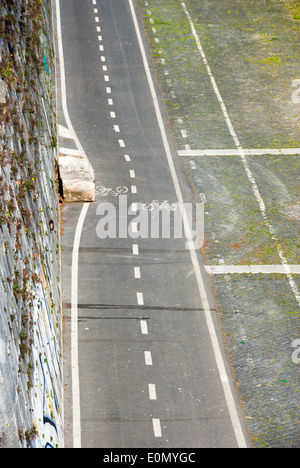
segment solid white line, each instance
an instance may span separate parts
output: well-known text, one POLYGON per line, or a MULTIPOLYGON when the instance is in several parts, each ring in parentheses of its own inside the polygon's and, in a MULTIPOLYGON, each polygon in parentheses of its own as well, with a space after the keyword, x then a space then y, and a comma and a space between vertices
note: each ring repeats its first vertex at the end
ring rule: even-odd
MULTIPOLYGON (((205 266, 205 268, 209 274, 215 275, 218 274, 286 274, 285 267, 281 264, 276 265, 217 265, 205 266)), ((289 265, 292 274, 300 274, 300 265, 289 265)))
MULTIPOLYGON (((237 149, 206 149, 204 150, 179 150, 178 155, 182 157, 192 157, 225 156, 240 156, 240 151, 237 149)), ((300 148, 278 148, 276 149, 243 149, 244 153, 248 156, 279 155, 300 155, 300 148)))
POLYGON ((148 335, 148 328, 147 321, 145 320, 141 320, 140 322, 141 330, 142 334, 147 335, 148 335))
POLYGON ((147 366, 151 366, 153 365, 152 356, 150 351, 145 351, 144 354, 145 359, 145 363, 147 366))
POLYGON ((250 168, 243 148, 234 129, 222 97, 220 93, 216 82, 209 65, 194 24, 190 15, 184 2, 182 2, 181 5, 187 17, 194 38, 210 79, 213 88, 220 106, 228 128, 238 151, 246 173, 252 187, 253 192, 258 203, 262 216, 272 238, 276 246, 276 249, 281 261, 284 266, 287 278, 291 288, 300 307, 300 293, 291 273, 288 262, 284 254, 279 240, 273 226, 269 220, 266 210, 265 204, 259 190, 255 179, 250 168))
POLYGON ((154 418, 152 419, 154 434, 154 436, 158 438, 161 437, 162 437, 162 433, 160 419, 154 418))
POLYGON ((157 400, 156 388, 155 384, 148 384, 149 394, 149 399, 152 400, 157 400))
POLYGON ((144 300, 143 293, 139 292, 137 292, 136 295, 137 295, 137 299, 138 305, 144 305, 144 300))
POLYGON ((80 400, 79 360, 78 351, 78 273, 79 253, 80 241, 84 222, 89 207, 89 203, 83 205, 78 221, 75 234, 73 246, 72 261, 71 292, 71 361, 72 383, 72 398, 73 420, 73 448, 81 448, 81 423, 80 400))
POLYGON ((128 0, 138 41, 140 48, 147 78, 151 93, 160 130, 168 163, 174 186, 182 215, 185 233, 188 243, 191 260, 193 265, 204 312, 217 365, 232 423, 239 448, 247 446, 241 425, 225 366, 217 336, 208 300, 198 259, 195 251, 190 228, 185 209, 181 190, 173 161, 171 152, 166 133, 153 81, 145 50, 136 14, 132 0, 128 0))

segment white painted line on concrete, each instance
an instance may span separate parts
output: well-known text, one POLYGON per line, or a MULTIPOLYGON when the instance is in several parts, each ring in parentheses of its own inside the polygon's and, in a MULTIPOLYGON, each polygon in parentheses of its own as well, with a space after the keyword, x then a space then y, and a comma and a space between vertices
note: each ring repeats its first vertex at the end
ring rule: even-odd
POLYGON ((134 255, 139 255, 139 246, 137 244, 133 244, 132 247, 133 256, 134 255))
POLYGON ((106 92, 107 94, 111 94, 111 88, 110 87, 106 87, 106 92))
POLYGON ((116 116, 115 112, 111 111, 113 112, 110 112, 110 117, 113 119, 117 118, 116 117, 116 116))
POLYGON ((225 398, 236 437, 237 442, 239 447, 247 447, 245 438, 235 403, 226 369, 216 332, 202 275, 192 239, 192 235, 184 205, 183 197, 179 183, 173 160, 159 104, 145 50, 137 17, 133 3, 133 0, 128 0, 138 41, 149 86, 162 138, 166 156, 168 163, 176 194, 182 214, 184 229, 199 291, 214 354, 224 392, 225 398))
POLYGON ((130 178, 135 178, 136 176, 135 175, 135 171, 134 170, 130 170, 129 172, 130 174, 130 178))
MULTIPOLYGON (((210 274, 214 275, 221 274, 284 274, 285 276, 286 272, 284 266, 281 264, 277 265, 215 265, 205 266, 206 271, 210 274)), ((300 265, 289 265, 292 274, 296 274, 296 275, 300 274, 300 265)))
POLYGON ((109 106, 113 106, 113 100, 112 99, 108 99, 108 104, 109 106))
POLYGON ((71 131, 67 128, 63 126, 60 123, 59 126, 59 136, 65 138, 73 139, 73 135, 71 131))
POLYGON ((143 293, 139 292, 137 292, 136 295, 137 295, 137 299, 138 305, 144 305, 144 300, 143 293))
POLYGON ((135 279, 141 279, 141 272, 140 267, 134 267, 134 275, 135 279))
POLYGON ((150 351, 145 351, 144 354, 145 359, 145 363, 147 366, 151 366, 153 365, 152 356, 152 355, 150 351))
POLYGON ((110 79, 109 75, 104 75, 104 80, 105 82, 109 82, 110 80, 110 79))
POLYGON ((73 156, 80 156, 84 157, 84 153, 83 155, 79 150, 68 148, 60 147, 59 149, 59 153, 61 154, 73 156))
POLYGON ((95 22, 98 23, 99 23, 99 17, 95 17, 95 22))
POLYGON ((296 300, 300 307, 300 293, 291 273, 288 262, 286 258, 274 228, 267 215, 265 204, 259 190, 255 179, 251 170, 243 148, 234 129, 226 107, 217 85, 204 51, 202 45, 191 17, 184 2, 181 3, 181 4, 189 22, 192 34, 194 38, 201 57, 208 74, 214 91, 220 106, 229 131, 237 148, 247 176, 251 184, 254 195, 257 201, 264 221, 274 242, 278 254, 285 269, 286 275, 296 300))
POLYGON ((79 363, 78 344, 78 279, 79 253, 80 241, 84 222, 89 207, 89 203, 83 205, 78 221, 75 233, 72 256, 71 290, 71 361, 72 383, 72 394, 73 428, 73 448, 81 448, 81 418, 80 395, 79 363))
MULTIPOLYGON (((237 149, 219 149, 191 150, 185 149, 187 150, 179 150, 178 155, 182 157, 198 157, 221 156, 240 156, 240 151, 237 149)), ((278 148, 276 149, 243 149, 246 156, 252 156, 275 155, 300 155, 300 148, 278 148)))
POLYGON ((120 133, 120 129, 118 125, 114 125, 114 130, 116 133, 120 133))
POLYGON ((136 194, 137 192, 137 187, 134 185, 132 185, 131 188, 131 192, 132 194, 136 194))
POLYGON ((100 58, 101 62, 104 62, 102 63, 106 62, 106 57, 105 56, 101 56, 100 58))
POLYGON ((101 42, 102 42, 103 38, 102 35, 98 35, 98 41, 101 42))
POLYGON ((124 157, 127 162, 131 162, 131 159, 129 155, 125 154, 124 157))
POLYGON ((103 45, 99 45, 99 49, 102 53, 104 50, 104 46, 103 45))
POLYGON ((162 437, 162 433, 160 419, 156 418, 153 418, 152 420, 153 426, 154 436, 158 438, 162 437))
POLYGON ((141 320, 140 322, 141 330, 142 334, 147 335, 148 335, 148 325, 146 320, 141 320))
POLYGON ((152 400, 157 400, 156 387, 156 385, 154 384, 148 384, 149 394, 149 399, 152 400))
POLYGON ((120 147, 125 148, 123 147, 127 147, 126 146, 124 142, 124 140, 120 139, 121 140, 118 140, 120 147))

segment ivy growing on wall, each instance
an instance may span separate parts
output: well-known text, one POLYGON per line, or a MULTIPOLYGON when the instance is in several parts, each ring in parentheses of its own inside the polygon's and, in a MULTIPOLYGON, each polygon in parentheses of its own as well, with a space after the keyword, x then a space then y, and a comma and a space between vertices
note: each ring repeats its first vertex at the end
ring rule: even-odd
MULTIPOLYGON (((18 351, 18 372, 22 383, 18 387, 21 392, 24 387, 29 394, 34 385, 34 363, 32 355, 32 344, 37 328, 33 312, 38 299, 36 292, 43 280, 50 281, 46 257, 50 255, 51 241, 42 239, 49 235, 49 222, 54 220, 53 245, 56 246, 59 238, 58 205, 55 195, 56 117, 54 105, 55 101, 54 75, 54 58, 50 8, 51 0, 0 0, 0 83, 2 91, 0 102, 0 259, 6 274, 0 277, 4 297, 0 298, 0 313, 5 314, 10 335, 10 339, 18 351)), ((58 250, 54 247, 51 256, 58 261, 58 250)), ((49 308, 55 310, 51 302, 49 308)))

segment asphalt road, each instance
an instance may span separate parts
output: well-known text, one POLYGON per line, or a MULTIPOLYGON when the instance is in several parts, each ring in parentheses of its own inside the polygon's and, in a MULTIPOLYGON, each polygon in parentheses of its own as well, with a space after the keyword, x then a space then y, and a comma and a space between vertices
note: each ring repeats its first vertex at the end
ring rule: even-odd
MULTIPOLYGON (((82 204, 65 204, 62 210, 63 231, 62 242, 64 312, 65 446, 126 448, 211 447, 243 447, 247 440, 238 400, 224 349, 208 281, 204 270, 200 251, 187 249, 186 238, 174 238, 172 230, 169 238, 151 238, 149 229, 143 238, 133 238, 142 225, 134 222, 134 215, 127 215, 133 232, 120 238, 118 232, 105 239, 98 238, 105 228, 100 224, 102 203, 110 203, 106 207, 110 212, 106 226, 114 232, 114 206, 118 220, 120 203, 149 205, 154 200, 167 203, 161 211, 171 214, 167 208, 178 202, 178 194, 182 194, 185 203, 193 203, 193 196, 168 131, 168 123, 156 83, 155 90, 159 103, 154 102, 142 55, 143 46, 148 56, 148 46, 142 31, 143 45, 139 42, 130 0, 63 0, 60 6, 66 77, 68 110, 76 133, 95 171, 97 192, 95 202, 85 206, 86 212, 80 238, 78 273, 78 320, 72 329, 72 295, 71 278, 74 273, 74 241, 78 220, 82 214, 82 204), (74 380, 74 348, 70 336, 77 329, 79 387, 74 380), (76 395, 79 390, 79 407, 74 408, 76 395)), ((60 122, 64 125, 64 117, 61 113, 60 122)))
POLYGON ((262 0, 256 3, 250 0, 208 1, 191 0, 168 2, 157 0, 138 0, 151 48, 155 68, 164 97, 174 139, 188 177, 197 199, 205 201, 205 243, 203 247, 204 256, 213 273, 211 280, 216 299, 216 305, 230 361, 233 368, 253 446, 279 448, 298 447, 300 443, 299 422, 299 362, 292 357, 300 335, 299 322, 300 289, 299 276, 299 193, 299 124, 300 120, 299 93, 299 42, 300 28, 299 3, 287 0, 262 0))

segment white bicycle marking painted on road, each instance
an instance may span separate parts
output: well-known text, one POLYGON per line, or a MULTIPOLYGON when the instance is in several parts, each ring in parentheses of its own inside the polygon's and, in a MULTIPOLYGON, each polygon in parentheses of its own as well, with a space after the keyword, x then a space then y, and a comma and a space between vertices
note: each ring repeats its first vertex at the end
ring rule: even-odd
POLYGON ((118 197, 119 195, 128 193, 129 190, 128 187, 124 186, 119 186, 115 188, 108 188, 104 186, 96 186, 96 192, 101 195, 105 197, 109 196, 118 197))
POLYGON ((171 203, 171 205, 168 200, 161 201, 157 200, 154 200, 150 203, 146 204, 142 204, 142 209, 146 211, 152 211, 156 208, 160 209, 158 210, 162 210, 164 209, 170 212, 171 211, 176 211, 178 207, 179 206, 175 203, 171 203))

